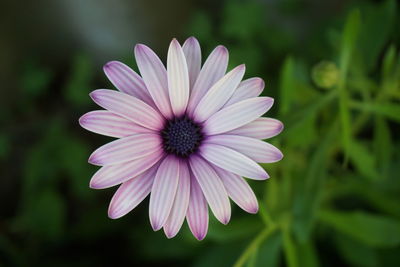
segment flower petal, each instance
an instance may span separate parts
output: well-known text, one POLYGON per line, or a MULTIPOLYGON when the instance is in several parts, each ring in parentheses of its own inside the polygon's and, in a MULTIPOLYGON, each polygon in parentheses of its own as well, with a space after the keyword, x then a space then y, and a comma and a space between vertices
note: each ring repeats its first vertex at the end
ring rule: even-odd
POLYGON ((185 42, 182 47, 186 60, 189 74, 190 88, 191 89, 192 89, 201 69, 201 51, 200 46, 198 40, 194 37, 189 37, 185 42))
POLYGON ((220 145, 212 144, 203 144, 200 148, 200 155, 210 162, 221 168, 239 175, 258 180, 263 180, 269 178, 268 174, 265 171, 262 167, 252 160, 244 155, 236 151, 226 147, 220 145))
POLYGON ((257 199, 253 191, 246 181, 240 176, 227 171, 216 166, 213 166, 218 175, 221 179, 225 187, 228 194, 235 203, 241 208, 246 211, 250 213, 257 213, 258 209, 258 204, 257 199))
POLYGON ((99 148, 92 153, 89 158, 89 163, 100 166, 107 165, 111 165, 125 162, 129 161, 149 155, 155 152, 161 148, 161 137, 157 134, 149 134, 137 134, 119 139, 104 145, 99 148))
POLYGON ((169 99, 168 89, 168 85, 167 72, 163 64, 156 54, 148 47, 142 44, 135 45, 135 56, 137 63, 139 69, 146 86, 156 105, 160 111, 165 117, 169 119, 173 115, 169 99))
POLYGON ((125 215, 135 208, 139 204, 144 200, 151 191, 151 189, 157 169, 158 169, 159 163, 135 178, 123 183, 118 189, 113 196, 109 206, 108 212, 108 216, 112 219, 116 219, 121 217, 125 215))
POLYGON ((179 173, 180 165, 178 159, 171 155, 165 158, 158 169, 152 188, 150 199, 149 212, 150 220, 153 230, 156 231, 162 228, 169 216, 175 197, 179 181, 179 173))
POLYGON ((266 163, 270 163, 275 162, 281 160, 283 156, 280 150, 274 146, 266 142, 262 141, 258 139, 248 137, 235 135, 221 134, 207 137, 205 141, 207 143, 217 144, 231 148, 247 156, 257 162, 266 163))
POLYGON ((257 78, 252 78, 242 81, 234 92, 232 96, 227 102, 224 106, 225 107, 241 101, 249 98, 258 97, 261 93, 263 90, 265 85, 264 81, 260 78, 255 77, 257 78))
POLYGON ((213 135, 222 133, 230 131, 246 124, 256 119, 269 110, 273 104, 273 99, 269 97, 257 97, 255 98, 247 99, 224 108, 213 115, 204 123, 204 132, 209 135, 213 135))
POLYGON ((160 130, 163 126, 164 121, 161 115, 155 110, 144 102, 136 98, 126 94, 112 90, 102 89, 94 90, 90 95, 94 102, 100 106, 112 112, 136 123, 144 127, 154 130, 160 130))
POLYGON ((137 98, 143 101, 154 108, 156 107, 150 95, 142 78, 134 71, 129 67, 121 62, 117 61, 112 61, 104 65, 103 69, 106 75, 118 90, 122 92, 137 98))
POLYGON ((213 114, 222 108, 232 95, 235 90, 243 77, 245 70, 245 65, 240 65, 228 73, 215 84, 209 90, 200 101, 195 110, 193 114, 195 121, 202 122, 206 120, 213 114))
POLYGON ((90 187, 94 189, 102 189, 111 187, 122 183, 134 178, 150 168, 160 160, 164 154, 161 148, 160 149, 147 156, 128 162, 123 163, 114 165, 104 166, 97 171, 93 176, 90 182, 90 187))
POLYGON ((231 214, 231 209, 229 199, 223 184, 218 176, 214 170, 205 160, 198 156, 192 155, 189 160, 191 169, 204 194, 205 197, 211 209, 215 216, 221 223, 226 224, 229 222, 231 214))
POLYGON ((173 39, 171 43, 168 51, 167 64, 168 84, 171 106, 175 116, 181 116, 185 112, 187 104, 189 97, 189 77, 187 65, 185 56, 181 47, 177 40, 173 39))
POLYGON ((228 51, 224 46, 217 46, 212 52, 209 56, 201 69, 199 74, 193 87, 189 101, 187 110, 188 110, 190 116, 192 116, 194 110, 200 101, 210 88, 219 80, 223 77, 226 71, 229 56, 228 51))
POLYGON ((278 120, 270 118, 259 118, 245 125, 228 132, 226 134, 232 134, 245 136, 260 139, 265 139, 273 137, 277 135, 282 131, 284 127, 283 123, 278 120))
POLYGON ((180 171, 179 176, 179 182, 178 187, 174 201, 174 203, 168 218, 163 228, 165 233, 168 238, 174 237, 179 231, 184 221, 187 211, 189 203, 190 191, 190 175, 188 167, 186 161, 181 160, 179 170, 180 171))
POLYGON ((190 195, 189 204, 186 217, 187 222, 192 233, 198 240, 203 240, 207 233, 208 229, 208 225, 209 219, 207 202, 201 189, 196 179, 192 173, 191 178, 190 195))
POLYGON ((119 138, 129 136, 138 133, 150 133, 154 131, 143 127, 128 120, 109 111, 103 110, 98 110, 96 111, 92 111, 85 114, 79 119, 79 122, 82 127, 90 131, 100 134, 108 136, 115 137, 119 138))

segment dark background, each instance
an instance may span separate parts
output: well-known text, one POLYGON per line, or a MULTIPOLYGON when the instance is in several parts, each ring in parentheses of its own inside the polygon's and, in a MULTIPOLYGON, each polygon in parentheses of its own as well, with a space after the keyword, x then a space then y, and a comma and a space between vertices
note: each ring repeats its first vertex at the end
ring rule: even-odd
POLYGON ((400 27, 399 6, 395 0, 382 1, 308 0, 201 1, 53 0, 22 1, 0 0, 0 266, 117 266, 124 265, 152 266, 331 266, 398 266, 400 262, 400 145, 399 141, 400 103, 400 27), (275 106, 267 115, 282 120, 286 126, 284 132, 270 141, 281 148, 285 156, 281 162, 263 165, 272 176, 265 182, 250 182, 259 200, 260 212, 250 216, 235 206, 232 221, 225 227, 211 218, 208 237, 200 242, 192 237, 186 223, 176 237, 169 240, 160 232, 152 232, 148 218, 148 200, 144 202, 131 213, 116 221, 107 217, 108 204, 115 189, 97 191, 88 188, 89 179, 97 169, 86 162, 92 150, 112 139, 87 132, 78 126, 78 117, 98 107, 87 97, 90 90, 113 87, 102 72, 102 67, 107 61, 120 60, 136 68, 132 50, 136 43, 144 43, 153 48, 165 63, 168 44, 174 36, 182 43, 189 36, 197 36, 202 47, 203 60, 217 44, 224 44, 230 50, 230 68, 245 62, 247 68, 246 77, 260 76, 267 82, 264 94, 275 98, 275 106))

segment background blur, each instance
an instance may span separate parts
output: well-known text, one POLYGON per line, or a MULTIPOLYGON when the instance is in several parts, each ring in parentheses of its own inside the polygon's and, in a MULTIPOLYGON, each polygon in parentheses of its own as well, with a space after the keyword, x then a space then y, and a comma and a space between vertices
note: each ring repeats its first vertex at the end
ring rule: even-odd
POLYGON ((156 1, 56 0, 19 1, 1 0, 0 6, 0 266, 119 266, 123 264, 142 266, 322 266, 400 266, 400 30, 399 6, 394 0, 380 1, 313 0, 215 1, 160 0, 156 1), (107 217, 108 204, 115 189, 97 191, 88 188, 89 179, 97 169, 86 162, 92 150, 112 139, 85 131, 78 126, 78 118, 83 114, 98 107, 89 99, 88 92, 98 88, 113 88, 102 72, 102 65, 111 60, 121 60, 136 68, 133 56, 133 45, 140 42, 149 45, 165 60, 169 43, 174 36, 181 42, 192 35, 198 38, 202 46, 204 59, 216 44, 223 44, 230 50, 230 67, 245 62, 247 67, 246 77, 259 76, 267 82, 264 94, 276 98, 275 106, 267 115, 282 120, 285 124, 284 132, 270 141, 281 148, 285 156, 281 162, 265 165, 272 178, 264 182, 249 181, 259 200, 260 210, 257 215, 247 214, 235 206, 231 222, 225 227, 211 218, 208 237, 200 243, 192 236, 186 224, 175 238, 168 240, 162 232, 153 232, 148 221, 148 200, 122 219, 112 220, 107 217))

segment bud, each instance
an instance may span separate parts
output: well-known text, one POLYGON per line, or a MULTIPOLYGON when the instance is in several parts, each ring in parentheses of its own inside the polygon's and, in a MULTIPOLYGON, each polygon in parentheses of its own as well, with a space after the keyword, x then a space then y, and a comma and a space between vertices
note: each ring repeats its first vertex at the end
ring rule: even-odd
POLYGON ((314 66, 312 70, 312 78, 314 82, 318 87, 326 89, 330 89, 331 88, 337 84, 339 79, 339 70, 334 62, 328 61, 321 61, 321 62, 314 66))

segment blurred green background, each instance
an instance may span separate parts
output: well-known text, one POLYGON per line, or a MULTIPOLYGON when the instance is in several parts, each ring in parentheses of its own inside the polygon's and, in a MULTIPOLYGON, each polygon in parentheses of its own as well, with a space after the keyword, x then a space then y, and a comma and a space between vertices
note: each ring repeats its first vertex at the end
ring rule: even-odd
POLYGON ((0 266, 291 266, 400 266, 400 33, 399 5, 394 0, 378 1, 315 0, 193 1, 178 0, 138 1, 51 0, 21 1, 2 0, 0 6, 0 82, 0 266), (77 123, 82 114, 97 108, 87 95, 96 88, 113 88, 102 72, 102 65, 111 60, 121 60, 136 68, 133 56, 133 45, 139 42, 149 45, 165 60, 168 44, 174 36, 182 42, 192 34, 200 40, 204 57, 218 44, 224 44, 230 51, 230 67, 245 62, 247 67, 246 77, 259 76, 267 82, 264 94, 275 98, 275 106, 267 115, 282 120, 285 124, 284 132, 270 141, 281 148, 285 156, 281 162, 265 165, 272 178, 263 182, 249 181, 259 200, 260 210, 257 215, 247 214, 235 206, 231 222, 225 227, 211 218, 208 237, 200 243, 192 237, 186 224, 175 238, 168 240, 162 232, 153 232, 148 221, 148 200, 122 219, 114 220, 107 218, 108 203, 115 189, 97 191, 88 188, 89 179, 96 169, 86 162, 92 150, 112 139, 84 131, 77 123))

